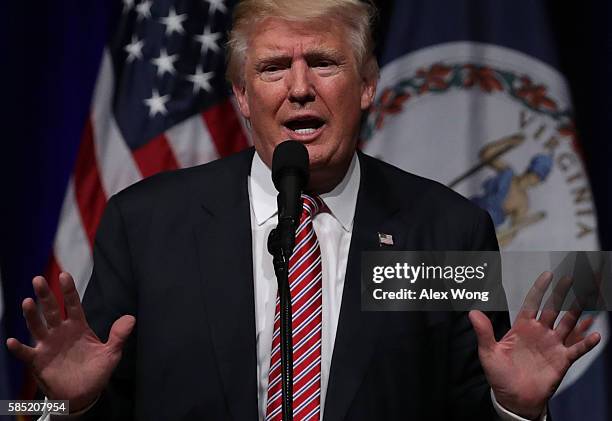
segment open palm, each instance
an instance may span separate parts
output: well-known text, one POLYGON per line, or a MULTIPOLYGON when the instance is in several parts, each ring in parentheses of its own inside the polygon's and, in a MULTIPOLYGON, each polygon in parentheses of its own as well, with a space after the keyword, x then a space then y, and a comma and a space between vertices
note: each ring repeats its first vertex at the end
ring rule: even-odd
POLYGON ((30 365, 44 393, 50 398, 69 400, 71 411, 82 409, 94 401, 104 388, 121 357, 121 350, 135 323, 134 316, 124 316, 115 321, 111 329, 108 341, 103 344, 87 323, 72 277, 66 273, 62 273, 59 280, 63 295, 67 319, 62 318, 59 306, 44 277, 35 277, 33 283, 43 318, 39 314, 36 303, 30 297, 23 301, 22 306, 29 331, 36 342, 35 347, 29 347, 12 338, 7 340, 7 347, 20 359, 30 365))
POLYGON ((498 402, 507 409, 526 418, 536 419, 544 410, 547 400, 553 395, 569 368, 576 360, 596 346, 600 339, 599 333, 592 333, 585 337, 584 333, 591 324, 590 319, 576 325, 582 311, 575 309, 567 311, 555 328, 555 322, 559 314, 553 302, 560 296, 564 297, 572 281, 568 279, 560 281, 557 292, 547 301, 538 319, 538 311, 544 295, 552 280, 552 273, 544 272, 538 278, 526 298, 513 326, 499 342, 495 340, 490 320, 481 311, 471 311, 469 316, 477 335, 479 356, 486 376, 498 402))

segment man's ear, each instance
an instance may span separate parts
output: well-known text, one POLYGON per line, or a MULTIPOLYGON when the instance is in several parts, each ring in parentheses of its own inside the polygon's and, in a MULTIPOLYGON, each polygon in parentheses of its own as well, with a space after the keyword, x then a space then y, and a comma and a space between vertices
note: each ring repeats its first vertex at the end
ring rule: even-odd
POLYGON ((246 119, 250 119, 250 111, 248 103, 248 99, 245 86, 244 84, 240 85, 236 84, 237 83, 232 83, 232 89, 235 96, 242 115, 246 119))
POLYGON ((371 57, 364 67, 364 75, 362 79, 361 107, 362 111, 366 110, 370 107, 374 100, 377 85, 378 77, 378 67, 374 57, 371 57))

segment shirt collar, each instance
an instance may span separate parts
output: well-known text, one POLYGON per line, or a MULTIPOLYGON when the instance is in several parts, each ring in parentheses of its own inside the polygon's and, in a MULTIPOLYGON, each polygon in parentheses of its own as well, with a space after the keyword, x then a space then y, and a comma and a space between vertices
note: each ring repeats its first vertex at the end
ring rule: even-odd
MULTIPOLYGON (((333 217, 339 221, 345 231, 351 231, 354 217, 357 197, 360 181, 360 167, 359 160, 355 152, 346 174, 340 183, 332 191, 319 195, 329 209, 333 217)), ((249 179, 249 190, 252 209, 257 225, 261 225, 277 214, 277 205, 276 201, 277 191, 271 179, 271 171, 264 163, 256 152, 253 157, 249 179)))

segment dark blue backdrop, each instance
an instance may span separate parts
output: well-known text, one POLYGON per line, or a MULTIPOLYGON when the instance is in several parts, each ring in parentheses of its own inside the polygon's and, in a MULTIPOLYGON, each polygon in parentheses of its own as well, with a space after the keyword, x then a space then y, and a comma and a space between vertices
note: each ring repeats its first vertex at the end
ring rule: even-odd
MULTIPOLYGON (((71 172, 89 105, 103 47, 120 5, 106 0, 66 0, 53 2, 5 2, 0 8, 3 21, 2 45, 4 92, 9 93, 2 102, 5 108, 3 113, 5 132, 0 151, 1 190, 0 209, 0 263, 5 299, 5 334, 23 339, 27 337, 20 309, 21 299, 32 295, 30 280, 34 275, 42 273, 46 266, 68 178, 71 172)), ((20 366, 11 361, 9 365, 12 394, 19 393, 22 377, 20 366)))

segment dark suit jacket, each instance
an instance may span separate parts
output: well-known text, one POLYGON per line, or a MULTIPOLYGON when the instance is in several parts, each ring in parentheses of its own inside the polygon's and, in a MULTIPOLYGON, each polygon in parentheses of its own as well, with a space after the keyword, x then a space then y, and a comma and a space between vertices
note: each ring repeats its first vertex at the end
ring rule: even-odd
MULTIPOLYGON (((247 181, 253 153, 253 148, 228 158, 197 167, 151 177, 114 196, 109 201, 95 241, 94 270, 83 301, 88 320, 96 333, 105 341, 113 321, 124 314, 135 314, 137 323, 106 391, 86 417, 92 419, 183 420, 254 420, 258 419, 255 321, 250 214, 247 181)), ((497 250, 494 229, 487 214, 440 184, 407 173, 360 153, 361 180, 324 414, 324 420, 424 420, 495 419, 487 384, 479 362, 475 336, 465 313, 387 312, 361 312, 360 307, 360 251, 379 249, 377 232, 392 233, 397 250, 497 250)), ((498 336, 509 327, 507 313, 493 314, 498 336)))

